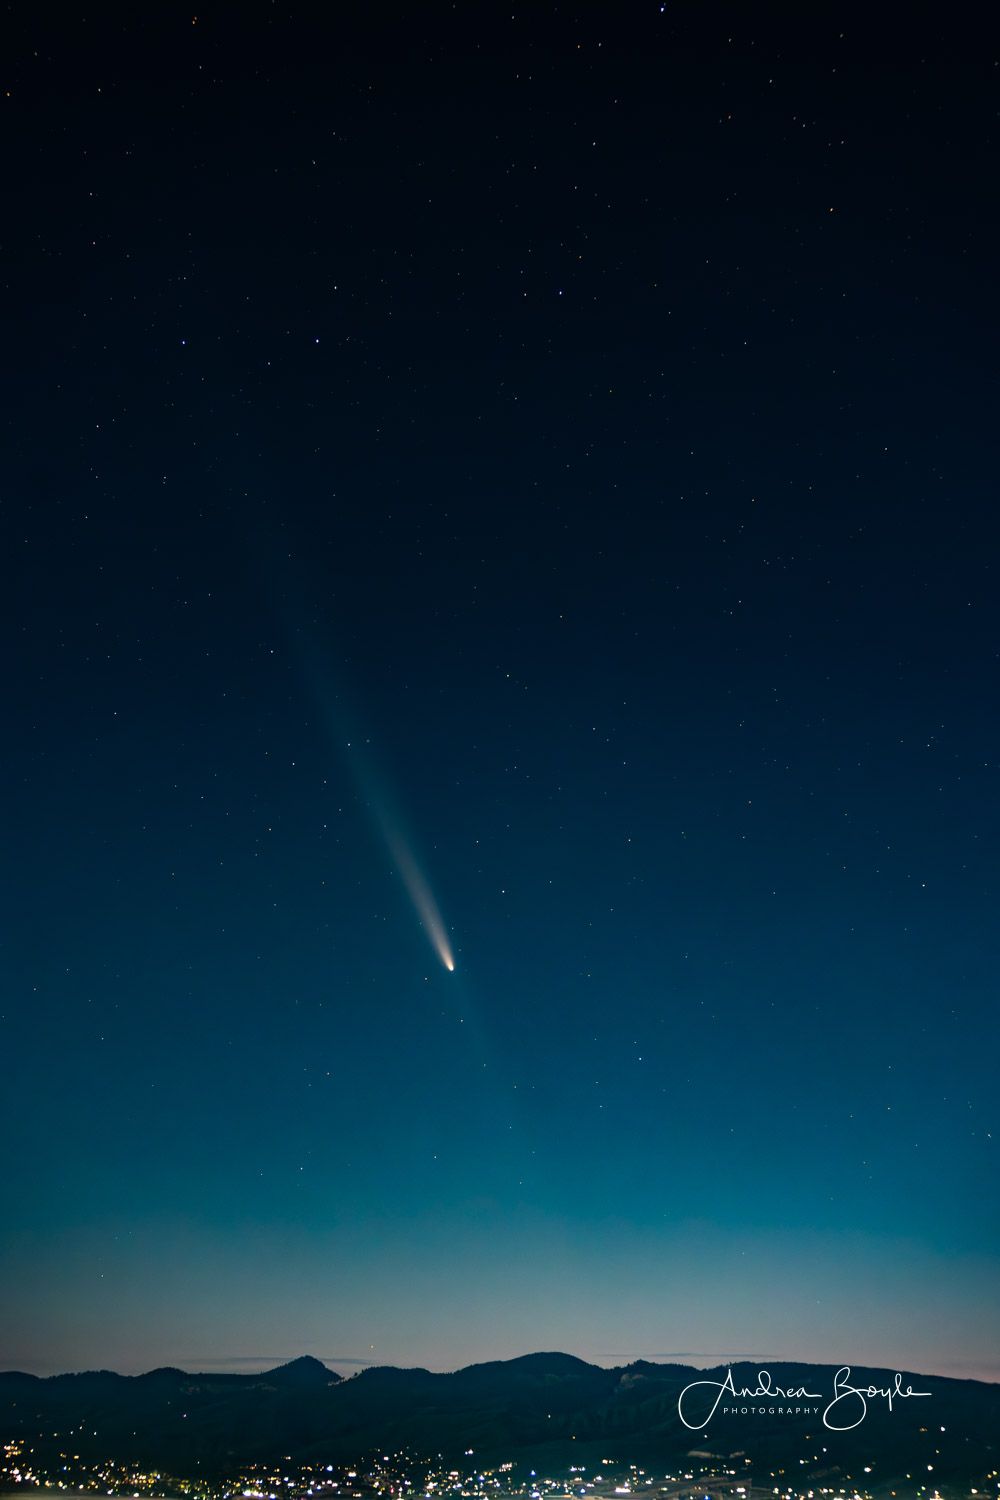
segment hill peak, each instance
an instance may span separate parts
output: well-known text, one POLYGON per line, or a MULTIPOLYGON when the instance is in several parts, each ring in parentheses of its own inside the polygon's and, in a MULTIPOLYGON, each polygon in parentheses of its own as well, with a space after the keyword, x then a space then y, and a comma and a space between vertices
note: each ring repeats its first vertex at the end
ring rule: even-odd
POLYGON ((329 1368, 321 1361, 313 1356, 303 1355, 266 1372, 268 1379, 282 1383, 318 1385, 340 1382, 341 1377, 329 1368))

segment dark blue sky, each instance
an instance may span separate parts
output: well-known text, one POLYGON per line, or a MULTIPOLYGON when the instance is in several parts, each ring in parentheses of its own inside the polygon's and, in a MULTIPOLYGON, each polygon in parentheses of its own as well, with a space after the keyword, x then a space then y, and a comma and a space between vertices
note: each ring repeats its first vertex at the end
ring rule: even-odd
POLYGON ((995 458, 996 72, 979 39, 917 24, 900 40, 813 13, 794 31, 712 9, 636 5, 603 14, 479 7, 322 22, 292 6, 60 22, 20 7, 3 102, 16 139, 7 252, 6 901, 2 1019, 5 1231, 0 1368, 223 1366, 313 1352, 336 1363, 455 1364, 554 1346, 591 1358, 768 1355, 996 1376, 996 569, 995 458), (421 871, 449 933, 456 972, 442 968, 383 835, 389 824, 421 871))

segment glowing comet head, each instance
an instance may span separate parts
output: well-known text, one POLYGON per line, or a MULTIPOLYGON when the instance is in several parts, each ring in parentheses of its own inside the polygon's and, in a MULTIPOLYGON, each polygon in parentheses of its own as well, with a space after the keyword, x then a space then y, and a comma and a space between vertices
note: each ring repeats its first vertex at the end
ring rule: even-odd
POLYGON ((423 921, 434 948, 447 972, 455 972, 455 963, 451 948, 440 917, 435 908, 434 915, 435 921, 430 921, 425 913, 421 912, 423 921))
POLYGON ((421 904, 411 886, 410 891, 416 905, 423 924, 433 946, 445 969, 450 972, 454 972, 455 964, 450 945, 439 913, 431 898, 428 905, 421 904))

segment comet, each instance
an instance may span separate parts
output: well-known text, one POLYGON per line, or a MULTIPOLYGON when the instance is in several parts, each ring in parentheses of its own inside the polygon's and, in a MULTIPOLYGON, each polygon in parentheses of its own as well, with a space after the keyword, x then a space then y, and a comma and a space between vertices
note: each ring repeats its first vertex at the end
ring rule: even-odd
MULTIPOLYGON (((334 690, 328 661, 321 653, 316 639, 315 622, 300 607, 296 616, 287 600, 309 598, 312 591, 297 574, 289 572, 286 591, 280 610, 303 679, 322 716, 332 745, 339 746, 367 809, 401 879, 416 914, 440 963, 450 973, 455 973, 455 957, 447 929, 425 873, 419 865, 402 820, 395 812, 386 777, 376 770, 368 740, 344 702, 344 695, 334 690)), ((268 558, 268 567, 272 568, 274 555, 280 553, 276 538, 268 558)))
MULTIPOLYGON (((415 855, 401 819, 396 812, 383 775, 378 775, 372 762, 371 753, 352 737, 345 745, 346 758, 374 824, 400 877, 418 918, 438 959, 448 972, 455 973, 455 959, 448 932, 428 880, 415 855)), ((327 708, 328 719, 332 719, 331 711, 327 708)))
POLYGON ((347 759, 377 830, 401 879, 419 920, 437 957, 448 972, 455 972, 455 959, 447 929, 425 873, 418 862, 404 829, 403 821, 396 813, 383 776, 378 775, 372 763, 371 754, 352 739, 346 743, 347 759))
POLYGON ((441 914, 427 880, 400 830, 390 819, 383 804, 373 800, 372 809, 386 845, 429 940, 442 965, 449 972, 455 972, 454 956, 441 914))

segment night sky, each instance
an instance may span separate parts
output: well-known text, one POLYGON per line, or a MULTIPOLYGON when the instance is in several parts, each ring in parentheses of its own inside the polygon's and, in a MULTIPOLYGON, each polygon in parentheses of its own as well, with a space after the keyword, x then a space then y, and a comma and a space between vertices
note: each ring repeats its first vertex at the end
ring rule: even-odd
POLYGON ((4 46, 4 340, 2 1156, 0 1369, 247 1368, 310 1352, 345 1371, 370 1362, 448 1367, 552 1347, 598 1361, 781 1356, 1000 1378, 997 1141, 998 524, 995 485, 998 47, 945 10, 873 27, 857 10, 699 5, 208 5, 13 7, 4 46))

